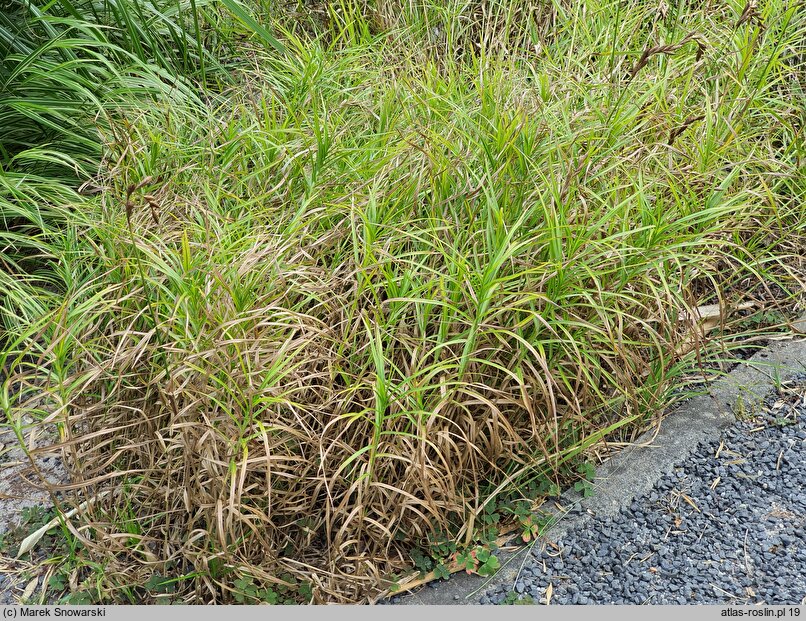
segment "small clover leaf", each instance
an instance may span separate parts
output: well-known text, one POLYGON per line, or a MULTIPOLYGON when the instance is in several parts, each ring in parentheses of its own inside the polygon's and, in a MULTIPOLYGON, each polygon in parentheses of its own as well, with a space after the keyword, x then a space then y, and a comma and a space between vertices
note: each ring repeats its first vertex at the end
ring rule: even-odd
POLYGON ((438 563, 434 569, 434 574, 437 578, 442 579, 447 579, 450 577, 450 573, 443 563, 438 563))

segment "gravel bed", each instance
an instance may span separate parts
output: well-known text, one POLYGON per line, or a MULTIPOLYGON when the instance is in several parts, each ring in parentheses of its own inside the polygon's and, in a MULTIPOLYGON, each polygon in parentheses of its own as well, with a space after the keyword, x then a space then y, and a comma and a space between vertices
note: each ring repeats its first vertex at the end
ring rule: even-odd
MULTIPOLYGON (((46 490, 36 486, 40 481, 28 457, 20 447, 17 437, 7 425, 1 425, 0 430, 0 605, 13 605, 25 586, 24 581, 13 571, 20 565, 8 557, 13 553, 6 538, 13 531, 19 527, 24 510, 36 507, 46 510, 52 507, 52 499, 46 490)), ((41 429, 33 425, 33 420, 27 415, 24 419, 24 436, 30 447, 38 450, 35 460, 40 473, 49 482, 56 485, 68 482, 69 478, 62 461, 59 451, 48 451, 48 447, 58 442, 58 437, 52 428, 41 429), (32 439, 31 433, 35 428, 37 432, 32 439)), ((16 540, 13 547, 19 544, 16 540)))
POLYGON ((696 451, 657 483, 651 492, 636 499, 613 518, 591 518, 583 526, 566 534, 562 540, 534 547, 527 556, 515 581, 477 595, 474 603, 489 604, 511 602, 513 597, 545 603, 549 584, 551 588, 550 604, 806 604, 806 376, 765 400, 765 407, 729 428, 720 439, 699 445, 696 451))
MULTIPOLYGON (((0 426, 0 500, 0 534, 4 533, 18 524, 23 509, 36 506, 52 506, 51 498, 47 491, 41 488, 39 479, 28 457, 19 445, 19 441, 11 429, 6 426, 0 426)), ((25 417, 25 427, 24 434, 30 448, 38 450, 35 459, 39 472, 47 482, 57 485, 68 482, 69 478, 62 461, 60 451, 48 448, 58 442, 58 436, 52 428, 36 428, 29 417, 25 417), (36 435, 31 439, 32 430, 36 430, 36 435)))

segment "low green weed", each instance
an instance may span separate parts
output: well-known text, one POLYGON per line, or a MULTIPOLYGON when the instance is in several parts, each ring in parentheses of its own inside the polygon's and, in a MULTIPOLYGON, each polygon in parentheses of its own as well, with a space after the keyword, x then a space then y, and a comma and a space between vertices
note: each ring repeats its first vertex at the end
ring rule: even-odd
POLYGON ((509 591, 506 595, 504 599, 501 603, 501 605, 535 605, 534 599, 528 595, 519 596, 515 591, 509 591))

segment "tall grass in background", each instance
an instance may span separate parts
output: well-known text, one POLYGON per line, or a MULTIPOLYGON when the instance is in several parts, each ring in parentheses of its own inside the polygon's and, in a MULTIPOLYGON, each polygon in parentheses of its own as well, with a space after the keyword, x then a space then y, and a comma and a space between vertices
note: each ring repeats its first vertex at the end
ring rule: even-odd
POLYGON ((7 371, 2 401, 9 424, 21 428, 26 414, 58 429, 82 508, 71 532, 106 572, 95 597, 117 597, 124 586, 163 583, 189 601, 368 601, 406 582, 414 554, 439 555, 440 543, 464 547, 490 538, 484 515, 523 498, 533 501, 570 482, 603 441, 631 439, 670 401, 671 383, 717 352, 728 352, 739 329, 738 307, 790 316, 802 295, 804 226, 803 59, 806 24, 801 5, 784 1, 658 6, 635 2, 343 2, 270 5, 224 3, 219 14, 200 4, 177 31, 168 17, 150 23, 143 3, 104 5, 141 7, 131 28, 110 9, 115 29, 71 25, 74 14, 53 18, 64 38, 51 35, 35 62, 76 68, 53 89, 52 71, 20 79, 29 51, 17 50, 4 65, 4 80, 26 95, 27 107, 0 100, 0 113, 22 129, 3 141, 4 181, 23 176, 27 195, 6 192, 2 209, 16 219, 5 235, 7 349, 0 359, 7 371), (58 125, 36 108, 38 88, 69 100, 58 125), (705 335, 695 309, 710 303, 723 308, 720 330, 705 335), (93 36, 68 48, 82 62, 60 59, 62 41, 93 36), (91 192, 77 193, 72 185, 91 175, 91 192), (46 254, 35 273, 20 262, 46 254), (92 125, 79 111, 93 101, 92 125), (48 193, 34 193, 41 176, 48 193))
POLYGON ((0 273, 4 288, 21 294, 0 298, 4 323, 19 313, 26 319, 42 309, 39 297, 62 293, 53 272, 50 244, 81 199, 75 192, 94 192, 92 184, 80 187, 98 173, 103 151, 101 131, 112 123, 126 124, 126 114, 154 100, 182 101, 185 106, 197 98, 190 85, 218 87, 229 78, 213 50, 220 53, 221 44, 216 39, 215 15, 205 0, 167 3, 119 0, 38 3, 22 0, 5 2, 0 17, 0 128, 0 218, 5 226, 0 235, 0 262, 8 268, 0 273), (32 285, 38 293, 32 297, 21 292, 32 285), (11 308, 18 300, 23 302, 23 308, 11 308))

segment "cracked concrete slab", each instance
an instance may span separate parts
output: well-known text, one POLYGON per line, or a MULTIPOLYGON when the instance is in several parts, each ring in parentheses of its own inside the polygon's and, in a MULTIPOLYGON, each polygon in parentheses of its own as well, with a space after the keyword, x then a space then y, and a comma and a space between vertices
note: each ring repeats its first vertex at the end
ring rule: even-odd
MULTIPOLYGON (((566 533, 583 525, 590 519, 613 516, 636 497, 650 491, 657 481, 694 450, 700 442, 715 438, 745 412, 750 410, 782 382, 806 370, 806 339, 797 338, 775 341, 711 385, 707 393, 693 398, 680 405, 660 422, 660 429, 653 429, 645 433, 632 445, 616 454, 599 468, 594 483, 594 495, 587 498, 572 490, 562 495, 560 505, 571 508, 563 512, 557 509, 552 517, 556 524, 533 544, 545 546, 548 542, 562 539, 566 533)), ((462 573, 454 574, 449 581, 420 587, 418 591, 400 596, 399 605, 439 605, 468 603, 476 593, 506 583, 514 583, 520 567, 531 546, 514 551, 502 551, 498 554, 502 567, 492 578, 486 578, 462 573)))

